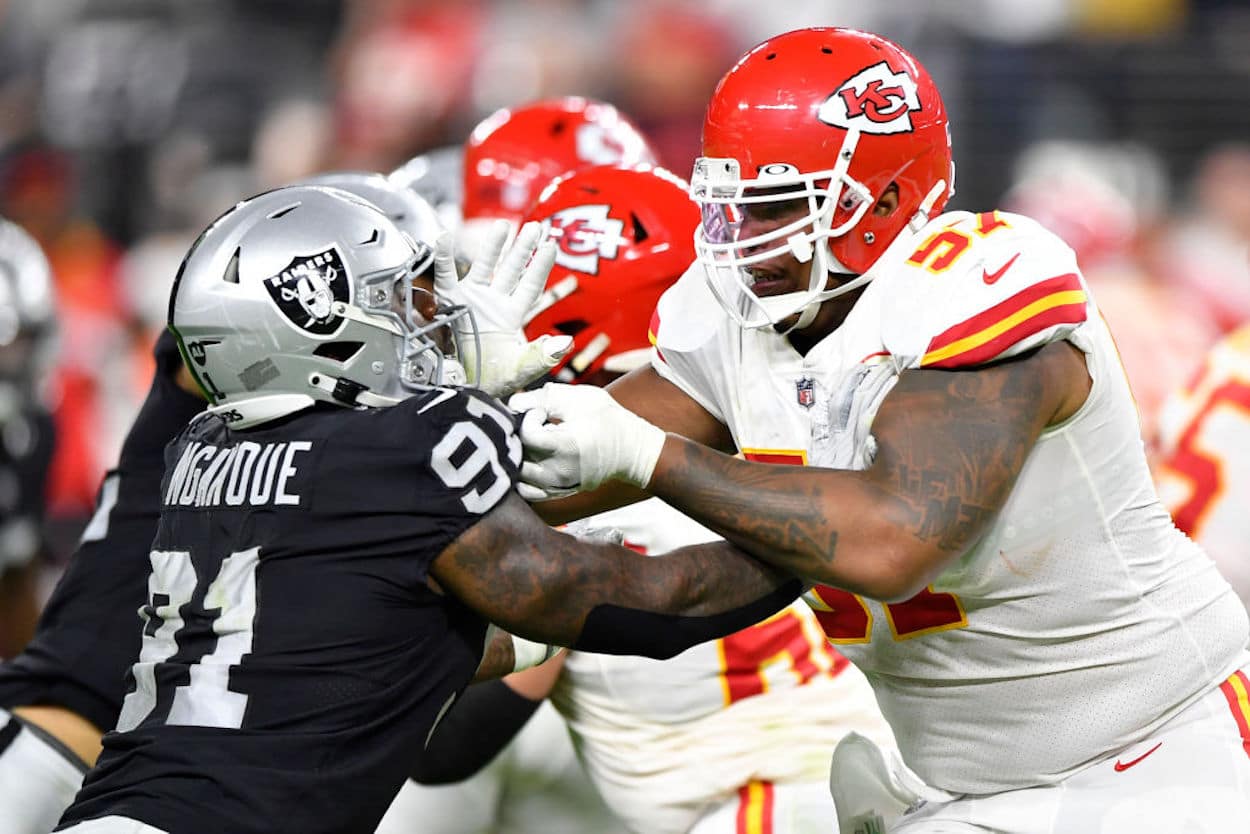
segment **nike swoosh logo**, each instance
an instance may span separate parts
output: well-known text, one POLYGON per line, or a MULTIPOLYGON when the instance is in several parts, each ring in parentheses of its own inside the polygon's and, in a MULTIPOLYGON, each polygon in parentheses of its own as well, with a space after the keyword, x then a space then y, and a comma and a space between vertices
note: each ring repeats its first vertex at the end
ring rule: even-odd
POLYGON ((1018 252, 997 270, 991 273, 987 271, 983 268, 983 280, 985 284, 991 285, 997 282, 1010 268, 1021 254, 1018 252))
POLYGON ((1128 762, 1122 762, 1117 759, 1114 765, 1115 772, 1122 772, 1136 765, 1156 751, 1161 746, 1162 742, 1159 742, 1153 747, 1138 757, 1128 762))

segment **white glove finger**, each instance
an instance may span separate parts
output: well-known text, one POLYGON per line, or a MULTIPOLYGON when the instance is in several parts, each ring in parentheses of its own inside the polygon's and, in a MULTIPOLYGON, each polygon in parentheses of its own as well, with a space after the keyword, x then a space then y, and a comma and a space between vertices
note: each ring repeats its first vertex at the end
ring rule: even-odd
POLYGON ((569 447, 571 440, 559 432, 558 426, 548 425, 536 428, 532 427, 526 427, 523 422, 521 433, 523 452, 523 460, 537 464, 558 456, 569 447))
POLYGON ((542 336, 528 343, 518 357, 510 385, 513 390, 523 388, 541 377, 558 364, 573 346, 573 337, 562 336, 542 336))
POLYGON ((528 311, 534 306, 544 289, 551 271, 554 265, 557 252, 557 246, 554 241, 544 241, 539 244, 519 280, 514 296, 523 310, 528 311))
POLYGON ((548 490, 529 485, 523 482, 517 482, 516 487, 517 491, 526 502, 535 503, 547 501, 575 494, 577 490, 567 489, 556 489, 548 490))
POLYGON ((548 369, 555 367, 571 350, 574 344, 573 337, 565 335, 544 335, 535 340, 539 345, 542 364, 548 369))
POLYGON ((520 481, 532 487, 540 489, 549 494, 556 492, 563 492, 567 494, 577 491, 579 486, 575 474, 557 467, 548 466, 543 463, 531 461, 523 461, 520 470, 520 481))
POLYGON ((528 502, 535 503, 549 499, 546 492, 523 482, 517 482, 515 488, 522 498, 528 502))
POLYGON ((464 280, 488 286, 509 236, 511 227, 508 221, 501 219, 495 221, 485 238, 481 253, 474 261, 464 280))
POLYGON ((599 410, 605 407, 611 408, 615 405, 608 393, 602 389, 591 386, 578 386, 554 382, 549 382, 542 387, 543 398, 541 402, 548 421, 562 422, 577 419, 585 419, 596 414, 599 410))
POLYGON ((435 292, 439 297, 448 301, 455 300, 457 286, 460 280, 455 262, 453 238, 450 232, 444 232, 438 236, 435 242, 434 272, 435 276, 435 292))
POLYGON ((527 264, 531 260, 542 234, 542 225, 531 221, 521 227, 513 244, 505 255, 496 272, 493 281, 493 287, 501 293, 506 295, 511 294, 519 282, 527 264))
MULTIPOLYGON (((541 431, 547 419, 545 410, 536 406, 522 409, 511 409, 522 414, 518 432, 523 442, 526 435, 535 435, 541 431)), ((514 396, 511 400, 515 400, 519 397, 514 396)))
POLYGON ((529 391, 524 391, 513 394, 507 401, 507 405, 510 410, 524 415, 521 426, 522 435, 529 424, 525 421, 530 420, 530 413, 540 414, 539 425, 547 419, 544 404, 544 395, 541 389, 529 391))

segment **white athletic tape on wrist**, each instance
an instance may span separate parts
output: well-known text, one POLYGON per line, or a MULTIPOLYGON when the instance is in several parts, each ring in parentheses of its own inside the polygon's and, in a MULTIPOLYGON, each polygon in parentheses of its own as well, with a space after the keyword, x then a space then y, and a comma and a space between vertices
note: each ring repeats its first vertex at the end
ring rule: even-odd
POLYGON ((638 419, 644 427, 639 434, 638 442, 633 448, 633 454, 627 468, 623 474, 624 479, 628 482, 645 489, 649 484, 661 454, 666 438, 666 432, 640 418, 638 419))

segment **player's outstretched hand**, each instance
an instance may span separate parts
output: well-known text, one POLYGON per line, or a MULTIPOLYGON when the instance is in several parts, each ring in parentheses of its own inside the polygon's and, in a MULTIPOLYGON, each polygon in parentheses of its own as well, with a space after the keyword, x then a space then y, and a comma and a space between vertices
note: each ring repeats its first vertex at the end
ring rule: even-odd
POLYGON ((618 479, 643 488, 648 484, 666 438, 663 431, 619 405, 606 391, 593 387, 550 383, 537 390, 518 393, 509 400, 510 409, 525 413, 520 432, 525 451, 518 488, 521 495, 531 501, 542 501, 596 488, 607 480, 618 479))
POLYGON ((523 330, 526 315, 542 291, 555 259, 556 245, 549 241, 539 243, 542 235, 540 223, 528 223, 522 227, 513 245, 504 253, 510 227, 506 221, 499 221, 492 229, 483 252, 473 263, 464 279, 459 279, 455 266, 453 246, 450 233, 440 236, 435 245, 435 292, 442 300, 470 307, 478 330, 476 342, 471 336, 461 339, 462 360, 471 384, 496 397, 503 398, 522 388, 556 366, 573 345, 572 337, 544 335, 527 342, 523 330))

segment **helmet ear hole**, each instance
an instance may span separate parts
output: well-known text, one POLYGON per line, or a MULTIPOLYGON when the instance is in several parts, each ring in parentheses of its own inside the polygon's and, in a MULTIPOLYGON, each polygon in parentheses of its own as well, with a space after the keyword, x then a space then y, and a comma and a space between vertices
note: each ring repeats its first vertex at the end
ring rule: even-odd
POLYGON ((643 243, 649 236, 647 230, 639 217, 635 213, 631 213, 633 231, 634 243, 637 244, 643 243))
POLYGON ((223 275, 223 280, 228 283, 239 284, 239 261, 241 249, 236 248, 234 253, 227 265, 223 275))
POLYGON ((358 354, 364 348, 364 343, 356 341, 337 341, 320 345, 312 352, 317 356, 330 359, 345 364, 358 354))

